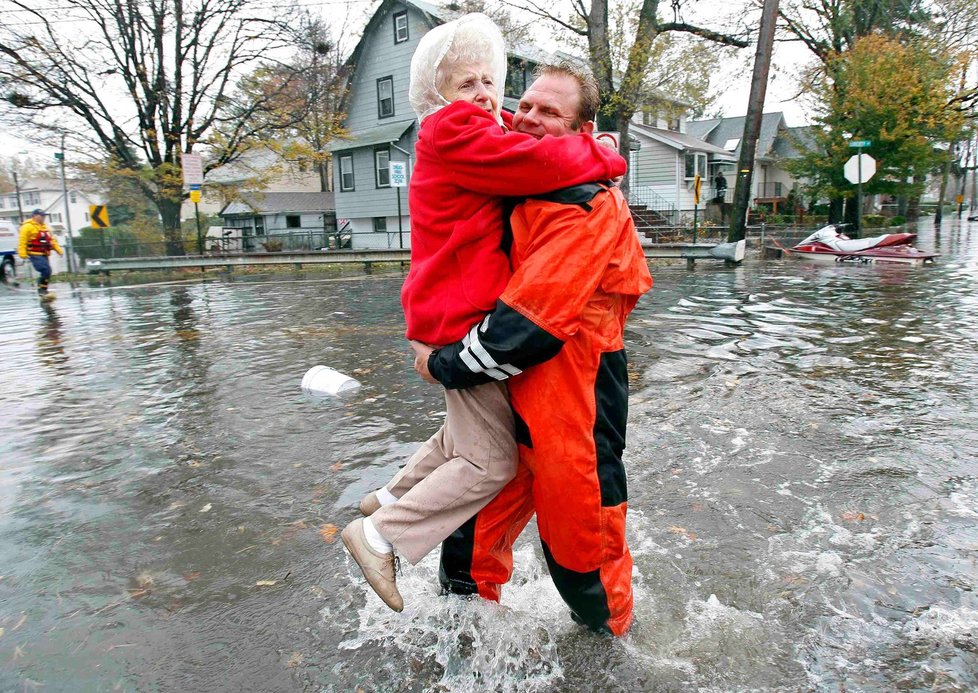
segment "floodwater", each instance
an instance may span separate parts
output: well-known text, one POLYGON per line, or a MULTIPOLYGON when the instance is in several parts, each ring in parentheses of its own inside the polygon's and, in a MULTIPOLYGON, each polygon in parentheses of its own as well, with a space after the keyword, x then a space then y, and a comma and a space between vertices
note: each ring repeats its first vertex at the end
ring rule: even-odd
POLYGON ((619 641, 593 635, 574 625, 549 580, 532 524, 518 543, 515 576, 500 605, 438 594, 436 555, 405 569, 399 581, 408 606, 394 615, 368 590, 337 539, 363 494, 385 482, 442 418, 440 392, 415 378, 401 334, 398 294, 402 274, 296 274, 136 286, 57 287, 58 301, 40 306, 29 292, 0 291, 4 329, 0 339, 0 691, 63 691, 807 691, 974 690, 978 685, 978 389, 978 225, 923 227, 919 246, 944 253, 935 267, 815 266, 798 261, 752 261, 733 269, 711 262, 653 267, 657 285, 636 309, 627 334, 633 385, 626 456, 630 489, 628 538, 635 559, 636 625, 619 641), (340 399, 306 397, 298 385, 306 369, 320 363, 357 376, 364 387, 340 399))

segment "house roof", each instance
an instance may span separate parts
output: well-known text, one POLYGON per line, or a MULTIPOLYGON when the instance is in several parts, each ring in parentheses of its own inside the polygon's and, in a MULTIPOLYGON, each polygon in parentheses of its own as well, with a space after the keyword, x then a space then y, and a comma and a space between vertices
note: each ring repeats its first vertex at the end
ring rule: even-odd
MULTIPOLYGON (((687 122, 687 132, 695 137, 699 137, 716 146, 722 148, 728 141, 737 140, 737 145, 730 154, 738 159, 740 152, 740 140, 743 135, 746 116, 716 119, 687 122)), ((769 158, 774 154, 773 149, 779 133, 785 128, 783 112, 763 113, 757 145, 757 157, 761 159, 769 158)))
POLYGON ((684 133, 632 123, 629 127, 629 133, 644 136, 681 151, 694 151, 712 154, 715 159, 735 160, 731 153, 723 149, 691 135, 684 133))
POLYGON ((366 130, 349 134, 345 139, 335 141, 329 148, 334 152, 396 142, 401 139, 410 128, 415 124, 416 119, 377 126, 366 130))
POLYGON ((776 159, 791 159, 800 158, 806 152, 817 148, 815 137, 817 130, 816 126, 804 126, 785 129, 780 137, 776 139, 772 153, 776 159))
MULTIPOLYGON (((385 20, 394 4, 403 4, 418 10, 429 29, 459 17, 465 13, 460 10, 438 5, 420 0, 383 0, 367 23, 355 48, 345 62, 350 78, 368 41, 368 37, 373 33, 379 23, 385 20)), ((527 42, 516 42, 506 48, 508 56, 539 63, 566 61, 588 69, 589 64, 586 58, 559 50, 552 53, 527 42)), ((659 90, 654 90, 649 96, 689 107, 688 102, 670 96, 659 90)), ((350 91, 343 95, 341 106, 345 108, 350 91)), ((614 79, 616 86, 620 81, 619 77, 614 79)))
MULTIPOLYGON (((55 192, 60 195, 62 192, 62 183, 60 178, 35 177, 25 180, 22 179, 19 186, 21 193, 38 191, 39 192, 55 192)), ((69 192, 74 192, 89 195, 79 187, 80 182, 69 178, 65 181, 69 192)), ((7 194, 13 194, 15 190, 9 190, 7 194)))
POLYGON ((231 202, 218 214, 224 216, 288 213, 310 213, 332 211, 336 209, 334 194, 330 192, 244 192, 239 194, 239 199, 231 202))
MULTIPOLYGON (((403 4, 417 9, 430 29, 451 19, 454 15, 451 10, 419 0, 384 0, 375 11, 362 32, 360 40, 344 64, 348 72, 347 79, 352 79, 357 64, 371 37, 380 23, 384 21, 390 13, 394 5, 403 4)), ((347 108, 350 91, 346 90, 341 100, 341 108, 347 108)))
POLYGON ((280 156, 270 149, 264 148, 256 148, 245 151, 235 160, 212 170, 207 173, 206 177, 207 183, 225 184, 240 183, 260 175, 267 169, 280 162, 280 156))

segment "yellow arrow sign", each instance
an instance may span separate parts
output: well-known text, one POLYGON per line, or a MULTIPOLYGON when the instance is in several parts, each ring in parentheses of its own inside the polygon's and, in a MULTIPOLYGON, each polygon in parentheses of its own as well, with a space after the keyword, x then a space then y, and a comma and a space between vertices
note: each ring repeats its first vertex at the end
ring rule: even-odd
POLYGON ((97 206, 89 206, 89 212, 92 228, 108 228, 110 225, 107 209, 107 207, 103 205, 97 206))
POLYGON ((701 190, 701 178, 698 174, 694 178, 693 190, 694 196, 694 204, 698 205, 700 200, 701 190))

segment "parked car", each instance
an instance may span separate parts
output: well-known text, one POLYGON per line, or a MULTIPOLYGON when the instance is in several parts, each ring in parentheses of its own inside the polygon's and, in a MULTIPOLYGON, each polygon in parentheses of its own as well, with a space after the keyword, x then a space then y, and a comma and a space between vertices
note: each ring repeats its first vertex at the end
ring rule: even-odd
POLYGON ((18 230, 13 224, 4 221, 0 221, 0 281, 6 283, 9 277, 15 276, 15 260, 17 251, 18 239, 18 230))

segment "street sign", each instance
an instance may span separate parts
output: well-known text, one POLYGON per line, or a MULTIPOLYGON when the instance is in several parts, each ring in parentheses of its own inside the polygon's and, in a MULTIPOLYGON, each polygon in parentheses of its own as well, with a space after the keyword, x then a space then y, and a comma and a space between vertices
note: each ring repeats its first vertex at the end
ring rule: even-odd
POLYGON ((188 153, 181 154, 181 162, 184 184, 188 186, 197 185, 202 185, 203 181, 202 159, 200 154, 188 153))
POLYGON ((390 185, 393 187, 406 187, 408 183, 407 180, 407 175, 406 162, 399 162, 391 161, 389 164, 389 169, 390 185))
POLYGON ((189 195, 191 203, 199 203, 201 200, 201 192, 198 188, 190 191, 189 195))
POLYGON ((874 158, 867 154, 862 154, 858 155, 854 155, 844 164, 844 175, 847 180, 854 184, 864 183, 873 177, 876 171, 876 162, 874 158))
POLYGON ((698 174, 694 178, 693 186, 694 202, 695 205, 698 205, 700 201, 701 189, 701 178, 698 174))
POLYGON ((851 140, 848 145, 851 148, 863 148, 868 147, 872 144, 870 140, 851 140))
POLYGON ((616 131, 597 131, 593 133, 594 140, 609 147, 618 152, 620 140, 620 132, 616 131))
POLYGON ((91 222, 92 228, 108 228, 110 225, 108 214, 106 206, 98 205, 100 206, 89 206, 89 215, 91 222))

